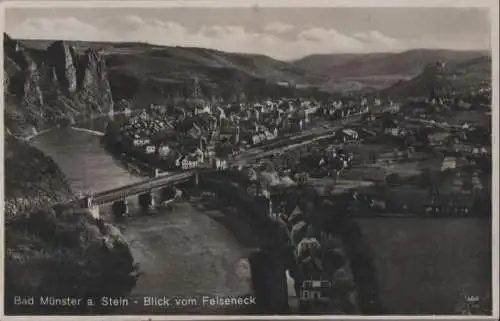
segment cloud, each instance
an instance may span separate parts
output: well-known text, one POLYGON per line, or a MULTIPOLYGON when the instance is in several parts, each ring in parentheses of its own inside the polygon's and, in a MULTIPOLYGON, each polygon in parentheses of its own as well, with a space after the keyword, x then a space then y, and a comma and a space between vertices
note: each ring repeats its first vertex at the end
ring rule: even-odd
POLYGON ((8 33, 15 37, 30 39, 55 39, 78 40, 90 41, 91 40, 105 40, 105 34, 101 34, 96 27, 81 21, 73 17, 69 17, 65 18, 53 18, 49 19, 35 18, 28 18, 21 23, 7 30, 8 33))
POLYGON ((375 47, 379 46, 392 48, 396 48, 401 44, 395 39, 387 36, 378 31, 374 30, 367 33, 359 33, 354 35, 354 38, 358 39, 363 42, 367 44, 371 45, 375 47))
POLYGON ((406 49, 413 44, 411 42, 389 37, 376 30, 352 35, 345 34, 331 28, 310 27, 299 29, 291 25, 276 22, 268 23, 261 32, 251 31, 239 25, 206 25, 194 31, 177 22, 143 18, 133 15, 104 20, 84 21, 72 17, 62 18, 33 18, 27 19, 15 26, 10 26, 7 31, 14 37, 37 39, 57 39, 95 41, 134 41, 147 42, 159 45, 171 45, 203 47, 233 52, 264 54, 280 59, 295 59, 310 54, 324 54, 331 53, 397 51, 406 49))
POLYGON ((121 18, 121 20, 125 23, 131 24, 132 25, 141 26, 145 24, 145 21, 141 18, 137 16, 129 15, 121 18))
POLYGON ((271 33, 283 34, 291 31, 295 29, 295 26, 289 24, 285 24, 280 22, 271 22, 264 27, 264 30, 271 33))
POLYGON ((306 44, 309 48, 313 49, 319 53, 323 53, 343 51, 344 52, 358 52, 363 50, 365 44, 360 40, 340 33, 334 29, 316 28, 311 28, 301 31, 298 35, 298 41, 306 44))

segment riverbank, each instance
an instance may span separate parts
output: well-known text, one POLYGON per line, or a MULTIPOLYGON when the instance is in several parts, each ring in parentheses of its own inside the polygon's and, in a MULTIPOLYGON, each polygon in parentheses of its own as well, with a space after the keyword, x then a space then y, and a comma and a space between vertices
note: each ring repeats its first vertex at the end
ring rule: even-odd
MULTIPOLYGON (((115 116, 125 115, 125 116, 129 117, 134 113, 130 114, 125 112, 116 112, 111 114, 102 114, 86 118, 83 118, 70 125, 69 126, 73 130, 89 132, 98 136, 104 136, 104 131, 95 130, 87 128, 84 126, 80 127, 77 125, 83 125, 86 123, 106 117, 112 118, 115 116)), ((15 138, 28 142, 41 135, 52 131, 62 127, 61 125, 52 125, 48 127, 39 130, 35 133, 29 134, 17 133, 19 134, 12 134, 15 138)), ((65 125, 63 126, 67 126, 69 125, 65 125)))
POLYGON ((104 136, 104 133, 99 131, 89 129, 85 128, 75 127, 76 126, 71 126, 70 129, 77 131, 87 132, 98 136, 104 136))

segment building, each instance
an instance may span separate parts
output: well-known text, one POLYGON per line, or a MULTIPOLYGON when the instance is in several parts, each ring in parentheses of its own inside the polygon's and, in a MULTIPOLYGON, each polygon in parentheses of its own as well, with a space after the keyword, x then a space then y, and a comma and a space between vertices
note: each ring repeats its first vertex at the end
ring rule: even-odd
POLYGON ((213 159, 213 165, 216 170, 224 170, 228 169, 228 165, 227 160, 222 159, 218 158, 214 158, 216 159, 213 159))
POLYGON ((141 147, 150 143, 150 139, 139 138, 138 140, 137 138, 132 140, 132 145, 135 147, 141 147))
POLYGON ((172 151, 172 149, 167 145, 159 145, 157 149, 157 150, 159 157, 163 158, 169 155, 172 151))
POLYGON ((445 157, 443 160, 441 167, 441 171, 444 171, 448 169, 455 169, 457 165, 457 162, 455 157, 445 157))
POLYGON ((429 143, 432 145, 442 145, 448 142, 448 139, 451 134, 450 132, 440 131, 436 131, 438 132, 431 133, 428 135, 429 143))
POLYGON ((199 163, 197 159, 195 157, 191 156, 182 156, 178 158, 175 163, 176 167, 180 167, 183 170, 188 170, 193 169, 198 167, 199 163))
POLYGON ((375 115, 374 115, 371 113, 367 113, 363 115, 361 119, 363 120, 361 121, 375 121, 376 119, 375 115))
POLYGON ((357 132, 351 129, 342 129, 337 132, 336 135, 341 142, 345 142, 349 141, 358 140, 359 138, 359 136, 357 132))
POLYGON ((391 128, 386 128, 384 131, 385 134, 397 137, 405 136, 407 133, 406 129, 398 127, 389 127, 391 128))
POLYGON ((147 145, 145 149, 145 153, 148 154, 154 154, 156 151, 156 146, 152 145, 147 145))
POLYGON ((208 105, 199 105, 195 107, 194 112, 195 115, 204 114, 211 114, 211 107, 208 105))

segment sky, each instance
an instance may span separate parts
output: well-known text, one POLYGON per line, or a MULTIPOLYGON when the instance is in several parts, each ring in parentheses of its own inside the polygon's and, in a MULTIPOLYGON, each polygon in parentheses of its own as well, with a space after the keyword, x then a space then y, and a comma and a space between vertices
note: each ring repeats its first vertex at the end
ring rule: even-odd
POLYGON ((171 45, 209 48, 232 52, 263 54, 282 60, 293 60, 312 54, 389 52, 398 52, 416 48, 470 50, 490 50, 490 21, 488 9, 458 8, 368 8, 364 7, 348 8, 344 7, 316 8, 214 8, 178 7, 173 8, 8 8, 5 12, 5 30, 11 37, 27 39, 75 40, 90 41, 138 41, 161 45, 171 45))

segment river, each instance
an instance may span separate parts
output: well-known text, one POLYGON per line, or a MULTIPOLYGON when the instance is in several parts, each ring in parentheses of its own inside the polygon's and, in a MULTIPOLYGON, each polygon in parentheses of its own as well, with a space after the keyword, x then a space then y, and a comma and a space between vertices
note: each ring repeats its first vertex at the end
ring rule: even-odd
MULTIPOLYGON (((491 258, 490 225, 486 219, 440 219, 378 218, 358 220, 373 251, 380 285, 380 296, 390 314, 450 314, 454 312, 456 302, 462 290, 468 295, 482 295, 489 292, 491 287, 491 258)), ((136 203, 132 202, 131 210, 134 217, 119 225, 124 235, 130 242, 133 254, 144 272, 131 295, 175 295, 189 297, 203 295, 217 295, 226 296, 243 295, 251 292, 249 272, 245 264, 245 249, 227 229, 191 204, 182 202, 176 204, 174 210, 165 210, 153 216, 141 217, 136 203)), ((98 136, 69 129, 58 129, 33 138, 30 143, 42 150, 56 161, 68 177, 74 191, 99 191, 128 184, 144 179, 127 171, 123 164, 107 153, 101 145, 98 136)), ((102 131, 106 118, 85 125, 89 128, 102 131)), ((110 210, 105 207, 102 212, 110 210)))
MULTIPOLYGON (((204 295, 237 296, 251 293, 250 277, 245 264, 246 249, 239 244, 234 236, 220 224, 189 203, 181 202, 175 204, 174 210, 163 210, 151 216, 141 216, 136 200, 131 199, 131 219, 118 225, 126 239, 130 242, 133 255, 140 265, 143 273, 132 293, 133 296, 153 295, 164 296, 178 296, 189 298, 204 295)), ((54 130, 34 138, 29 142, 43 151, 54 159, 68 178, 74 192, 91 190, 96 192, 111 188, 125 185, 145 179, 128 172, 122 163, 107 153, 101 145, 99 136, 67 128, 54 130)), ((101 209, 101 214, 109 214, 109 206, 101 209)), ((136 313, 149 311, 149 310, 132 311, 136 313)), ((192 311, 198 311, 198 307, 193 307, 192 311)))

